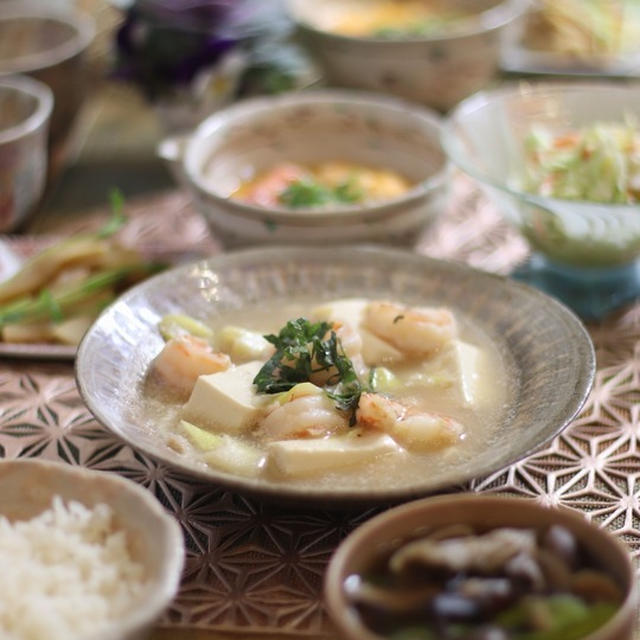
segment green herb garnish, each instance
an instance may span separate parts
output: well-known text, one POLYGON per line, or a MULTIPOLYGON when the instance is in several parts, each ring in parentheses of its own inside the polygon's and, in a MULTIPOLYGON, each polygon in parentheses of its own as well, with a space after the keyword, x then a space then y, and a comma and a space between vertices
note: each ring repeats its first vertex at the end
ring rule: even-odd
POLYGON ((348 180, 333 188, 328 187, 310 178, 306 178, 291 183, 279 196, 280 203, 290 208, 308 208, 322 206, 328 204, 351 204, 359 202, 364 198, 361 190, 353 179, 348 180))
POLYGON ((356 203, 362 201, 364 198, 364 194, 354 178, 351 178, 334 188, 334 195, 337 201, 343 203, 356 203))
POLYGON ((99 238, 107 238, 113 235, 123 227, 127 223, 127 218, 124 212, 124 197, 122 193, 119 189, 115 188, 110 191, 109 195, 111 210, 111 217, 103 227, 96 233, 99 238))
POLYGON ((351 413, 352 422, 363 389, 352 362, 346 355, 339 339, 329 323, 325 322, 312 323, 304 318, 289 321, 281 330, 278 335, 264 335, 265 339, 276 347, 276 351, 260 370, 253 381, 260 393, 274 394, 287 391, 296 385, 311 380, 312 375, 323 372, 330 372, 330 376, 324 386, 325 392, 335 403, 337 408, 351 413))
POLYGON ((324 186, 314 181, 307 179, 292 182, 279 196, 279 201, 284 205, 290 208, 300 208, 320 206, 333 202, 331 190, 324 186))

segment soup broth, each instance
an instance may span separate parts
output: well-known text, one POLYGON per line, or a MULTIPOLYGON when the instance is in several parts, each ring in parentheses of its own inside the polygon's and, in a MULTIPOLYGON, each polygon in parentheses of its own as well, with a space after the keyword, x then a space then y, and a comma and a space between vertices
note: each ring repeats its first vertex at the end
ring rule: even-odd
POLYGON ((231 198, 265 207, 284 207, 294 209, 360 204, 368 202, 389 200, 404 195, 412 186, 406 178, 395 171, 384 168, 374 168, 343 161, 328 161, 312 166, 306 166, 290 163, 280 164, 245 181, 231 194, 231 198))
MULTIPOLYGON (((383 332, 366 318, 372 304, 393 305, 393 331, 414 318, 411 314, 423 311, 393 304, 353 299, 321 304, 305 302, 230 312, 217 319, 206 339, 227 359, 228 369, 198 378, 190 394, 163 374, 162 352, 155 360, 147 377, 147 401, 163 440, 191 465, 217 469, 239 475, 264 478, 273 483, 319 488, 374 489, 409 486, 426 473, 441 473, 491 446, 509 398, 508 364, 483 332, 462 318, 444 310, 424 310, 455 322, 455 336, 420 354, 407 355, 405 338, 412 338, 409 330, 397 333, 402 337, 392 343, 378 337, 383 332), (264 362, 271 362, 280 352, 261 335, 281 336, 289 321, 309 317, 316 323, 326 321, 330 328, 324 335, 328 344, 330 335, 337 334, 337 354, 343 353, 352 365, 361 388, 355 405, 350 405, 350 383, 331 379, 331 371, 312 374, 313 385, 306 381, 278 393, 256 393, 256 380, 263 380, 264 362), (225 386, 227 378, 236 403, 248 402, 237 389, 249 384, 260 417, 239 427, 237 415, 229 408, 230 424, 224 424, 228 400, 206 386, 206 381, 225 386), (397 419, 397 424, 379 420, 380 411, 397 419), (212 392, 212 402, 204 409, 206 394, 212 392), (325 375, 324 387, 316 377, 325 375)), ((271 382, 276 386, 282 382, 273 376, 271 382)), ((175 327, 167 332, 176 335, 175 327)))
POLYGON ((354 37, 370 37, 396 39, 436 35, 454 29, 459 20, 469 16, 462 11, 453 9, 444 2, 421 0, 377 0, 370 2, 351 1, 340 5, 340 9, 336 14, 330 30, 339 34, 354 37))
POLYGON ((352 608, 366 626, 380 637, 395 640, 410 638, 432 640, 517 640, 532 639, 541 640, 574 639, 586 637, 612 617, 623 598, 623 590, 614 577, 584 549, 573 532, 561 525, 554 525, 538 531, 532 528, 501 527, 489 530, 460 523, 434 529, 414 538, 394 542, 364 571, 347 577, 342 587, 352 608))

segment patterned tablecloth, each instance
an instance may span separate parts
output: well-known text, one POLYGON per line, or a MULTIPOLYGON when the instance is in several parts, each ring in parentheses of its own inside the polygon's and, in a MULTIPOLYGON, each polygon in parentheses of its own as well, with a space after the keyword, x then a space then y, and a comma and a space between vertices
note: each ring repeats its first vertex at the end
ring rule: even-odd
MULTIPOLYGON (((374 512, 305 512, 281 509, 197 483, 144 457, 116 439, 96 423, 78 397, 71 364, 5 360, 0 363, 0 457, 41 457, 118 473, 151 489, 183 525, 188 550, 182 590, 163 618, 162 626, 263 633, 278 632, 299 638, 332 634, 321 603, 321 581, 328 559, 342 537, 374 512)), ((602 324, 590 327, 597 351, 598 367, 595 388, 581 416, 547 448, 521 462, 470 484, 473 491, 509 493, 534 498, 547 504, 573 507, 623 539, 636 558, 640 553, 640 306, 629 308, 602 324)), ((524 242, 503 224, 496 212, 463 180, 457 184, 450 212, 425 236, 419 250, 434 256, 462 260, 480 268, 505 273, 527 254, 524 242)), ((217 249, 183 195, 172 193, 133 207, 132 235, 144 244, 178 253, 185 249, 209 252, 217 249)))

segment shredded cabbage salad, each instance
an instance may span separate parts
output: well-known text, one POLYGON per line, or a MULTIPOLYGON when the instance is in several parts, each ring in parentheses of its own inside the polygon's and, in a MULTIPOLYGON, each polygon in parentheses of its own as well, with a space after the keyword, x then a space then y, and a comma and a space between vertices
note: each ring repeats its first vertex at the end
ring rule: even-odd
POLYGON ((600 122, 581 129, 557 135, 542 127, 534 127, 525 140, 525 168, 524 189, 530 193, 562 199, 618 204, 632 204, 640 202, 640 130, 630 118, 626 123, 600 122))

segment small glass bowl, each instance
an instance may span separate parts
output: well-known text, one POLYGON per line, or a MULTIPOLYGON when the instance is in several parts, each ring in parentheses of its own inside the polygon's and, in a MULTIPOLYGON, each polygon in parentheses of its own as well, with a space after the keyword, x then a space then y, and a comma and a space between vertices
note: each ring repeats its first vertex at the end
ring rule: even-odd
POLYGON ((525 172, 524 139, 534 126, 540 125, 553 132, 561 133, 583 127, 598 121, 623 122, 628 115, 640 113, 640 87, 603 84, 542 85, 533 87, 524 83, 519 86, 478 93, 461 103, 450 115, 443 129, 443 146, 452 162, 476 180, 499 208, 507 220, 517 227, 528 241, 534 253, 531 262, 515 274, 560 298, 585 318, 598 318, 631 299, 640 296, 640 205, 608 204, 555 199, 524 192, 518 184, 525 172))
POLYGON ((46 85, 28 77, 14 76, 4 78, 0 75, 0 232, 13 231, 23 222, 39 203, 45 186, 47 167, 47 135, 54 102, 52 93, 46 85))

